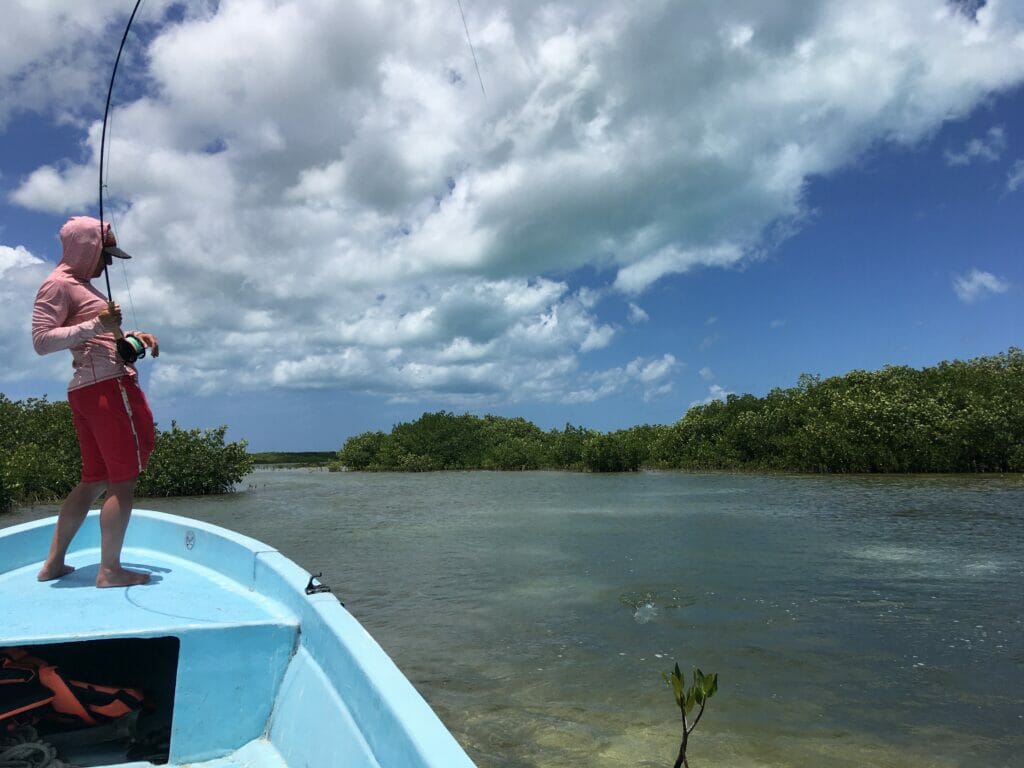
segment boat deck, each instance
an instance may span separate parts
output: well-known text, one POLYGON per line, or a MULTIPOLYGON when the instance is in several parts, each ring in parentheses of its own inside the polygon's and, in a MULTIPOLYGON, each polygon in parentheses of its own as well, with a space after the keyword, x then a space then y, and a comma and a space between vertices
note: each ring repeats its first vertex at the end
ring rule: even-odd
POLYGON ((297 619, 278 603, 253 592, 219 573, 189 561, 150 550, 126 547, 121 558, 125 567, 151 573, 149 584, 127 588, 95 589, 99 549, 78 550, 68 556, 67 563, 76 567, 75 572, 56 580, 41 583, 36 580, 40 562, 0 574, 0 612, 3 616, 3 640, 5 645, 23 645, 86 640, 92 637, 133 637, 173 635, 181 631, 216 630, 265 626, 297 629, 297 619))

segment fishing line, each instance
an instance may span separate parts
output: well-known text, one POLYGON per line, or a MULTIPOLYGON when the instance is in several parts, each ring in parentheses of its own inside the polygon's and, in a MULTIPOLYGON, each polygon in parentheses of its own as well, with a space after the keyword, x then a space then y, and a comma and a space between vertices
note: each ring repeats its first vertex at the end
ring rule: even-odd
POLYGON ((461 0, 457 0, 466 36, 467 42, 469 46, 483 96, 486 103, 487 95, 484 86, 474 47, 472 43, 468 26, 461 0))
POLYGON ((132 317, 132 325, 137 329, 139 326, 129 282, 126 267, 123 261, 121 263, 121 267, 126 289, 129 299, 129 305, 132 317))

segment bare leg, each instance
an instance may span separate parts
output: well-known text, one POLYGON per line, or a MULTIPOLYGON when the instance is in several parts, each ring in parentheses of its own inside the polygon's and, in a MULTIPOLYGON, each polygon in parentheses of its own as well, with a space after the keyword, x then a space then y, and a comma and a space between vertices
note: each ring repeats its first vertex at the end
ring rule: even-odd
POLYGON ((126 481, 108 484, 107 497, 100 512, 101 540, 101 561, 96 580, 96 587, 122 587, 146 583, 150 578, 149 574, 123 569, 120 558, 126 531, 130 519, 134 497, 134 490, 137 478, 126 481))
POLYGON ((36 577, 40 581, 46 581, 58 578, 71 572, 75 569, 64 562, 69 545, 85 519, 90 507, 103 492, 106 487, 106 480, 89 483, 80 482, 71 492, 61 506, 47 559, 36 577))

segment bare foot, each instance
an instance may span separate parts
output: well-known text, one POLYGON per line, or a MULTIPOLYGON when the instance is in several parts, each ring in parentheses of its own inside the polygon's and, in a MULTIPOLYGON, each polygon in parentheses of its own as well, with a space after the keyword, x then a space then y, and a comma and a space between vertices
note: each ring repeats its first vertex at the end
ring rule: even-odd
POLYGON ((96 587, 100 588, 121 587, 126 587, 144 584, 150 581, 150 573, 132 571, 123 568, 113 569, 101 567, 97 575, 96 582, 96 587))
POLYGON ((44 565, 37 575, 37 580, 42 582, 60 578, 74 571, 74 566, 63 564, 59 566, 52 566, 48 564, 44 565))

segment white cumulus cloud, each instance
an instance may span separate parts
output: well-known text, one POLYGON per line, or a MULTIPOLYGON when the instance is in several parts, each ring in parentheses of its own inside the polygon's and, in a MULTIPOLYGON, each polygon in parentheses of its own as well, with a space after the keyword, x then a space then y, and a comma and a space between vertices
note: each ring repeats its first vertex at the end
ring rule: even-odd
POLYGON ((629 321, 633 324, 639 324, 649 321, 649 314, 641 307, 633 302, 629 302, 629 321))
POLYGON ((961 301, 968 304, 972 304, 990 294, 998 294, 1005 293, 1009 288, 1009 283, 989 272, 973 269, 968 274, 955 276, 953 282, 953 287, 956 294, 961 301))
POLYGON ((706 405, 716 401, 720 401, 725 402, 730 394, 734 394, 718 384, 713 384, 709 387, 708 394, 705 398, 691 402, 689 406, 691 408, 697 405, 706 405))
POLYGON ((1002 154, 1006 147, 1005 129, 1001 126, 993 126, 983 137, 970 139, 960 151, 947 150, 945 154, 947 163, 952 166, 965 166, 977 160, 991 162, 997 160, 1002 154))
POLYGON ((1007 176, 1007 188, 1010 192, 1014 192, 1018 189, 1024 186, 1024 158, 1016 161, 1007 176))
MULTIPOLYGON (((35 256, 22 246, 0 245, 0 359, 3 363, 0 367, 0 382, 16 380, 26 378, 42 368, 49 377, 59 381, 70 379, 71 369, 67 359, 60 360, 58 365, 54 355, 49 359, 36 357, 31 342, 31 323, 32 303, 39 285, 51 270, 52 265, 35 256)), ((56 396, 62 391, 58 385, 51 394, 56 396)))
POLYGON ((584 385, 570 392, 565 401, 579 403, 592 402, 626 391, 632 387, 638 387, 644 400, 652 400, 670 393, 673 388, 671 377, 684 366, 672 355, 667 353, 659 358, 636 357, 624 366, 589 374, 584 377, 584 385))
MULTIPOLYGON (((625 362, 594 372, 590 359, 630 359, 615 325, 603 319, 602 298, 616 291, 632 303, 630 323, 643 322, 637 297, 670 275, 739 264, 763 251, 765 231, 803 217, 806 179, 842 169, 879 141, 911 145, 931 136, 942 121, 966 115, 981 101, 1024 80, 1024 11, 1018 3, 989 1, 972 18, 944 0, 888 0, 635 4, 538 0, 465 7, 488 97, 480 93, 458 8, 417 0, 395 7, 370 0, 194 0, 184 3, 149 0, 122 61, 109 146, 108 202, 120 240, 134 256, 128 272, 140 324, 158 332, 167 355, 153 371, 152 387, 168 392, 333 386, 392 396, 584 400, 635 385, 650 396, 669 385, 669 374, 648 380, 659 368, 625 362)), ((125 18, 124 2, 99 0, 91 3, 15 3, 0 31, 0 130, 13 115, 33 114, 79 131, 77 154, 43 161, 14 186, 10 201, 33 210, 60 213, 93 206, 106 64, 125 18)), ((997 147, 991 132, 972 150, 978 159, 997 147)))

